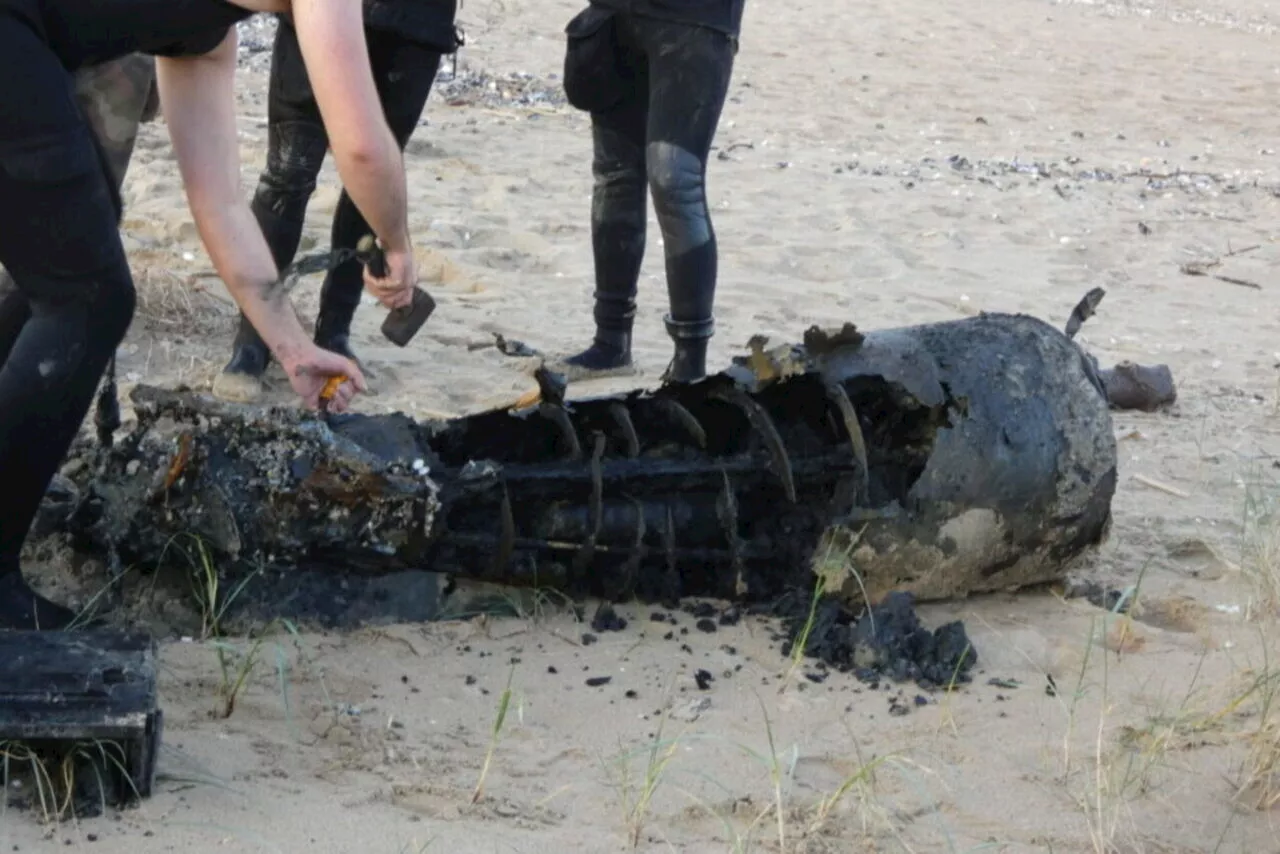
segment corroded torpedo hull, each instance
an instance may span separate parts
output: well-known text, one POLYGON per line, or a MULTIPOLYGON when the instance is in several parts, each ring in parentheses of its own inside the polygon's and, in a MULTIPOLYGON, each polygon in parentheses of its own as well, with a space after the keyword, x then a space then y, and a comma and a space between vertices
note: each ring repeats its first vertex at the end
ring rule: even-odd
POLYGON ((688 594, 759 600, 824 577, 828 590, 856 600, 902 589, 926 600, 1025 586, 1058 578, 1071 560, 1105 538, 1116 481, 1116 449, 1107 400, 1090 360, 1068 336, 1033 317, 993 314, 952 322, 870 332, 810 330, 802 344, 766 350, 759 342, 727 370, 696 384, 569 402, 545 373, 541 401, 524 409, 490 411, 444 422, 418 423, 401 414, 331 416, 224 404, 194 393, 141 387, 132 393, 138 425, 76 478, 72 511, 57 518, 80 549, 109 556, 113 563, 149 566, 177 558, 175 544, 200 539, 220 565, 386 573, 415 567, 504 584, 550 586, 568 594, 666 598, 688 594))

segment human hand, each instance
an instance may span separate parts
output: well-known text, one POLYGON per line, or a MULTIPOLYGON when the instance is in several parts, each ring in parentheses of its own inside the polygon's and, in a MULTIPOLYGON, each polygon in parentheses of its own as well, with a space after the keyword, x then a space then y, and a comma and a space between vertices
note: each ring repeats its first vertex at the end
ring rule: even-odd
POLYGON ((387 309, 392 310, 410 305, 413 298, 413 289, 417 282, 415 266, 411 247, 407 243, 403 249, 379 250, 385 266, 380 272, 375 264, 366 264, 364 271, 364 282, 367 290, 387 309), (386 273, 379 277, 376 272, 386 273))
POLYGON ((315 410, 320 407, 322 394, 332 379, 339 378, 339 384, 326 404, 327 411, 337 413, 346 410, 355 394, 366 390, 365 380, 357 365, 351 360, 309 343, 283 364, 292 387, 309 409, 315 410))

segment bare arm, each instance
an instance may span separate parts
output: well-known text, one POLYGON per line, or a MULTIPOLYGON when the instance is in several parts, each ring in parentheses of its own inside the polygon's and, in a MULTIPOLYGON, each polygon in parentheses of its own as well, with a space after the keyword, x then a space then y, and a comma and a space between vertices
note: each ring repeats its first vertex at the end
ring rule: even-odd
POLYGON ((263 234, 245 200, 240 180, 240 165, 234 97, 234 83, 237 35, 233 27, 221 45, 209 54, 195 57, 157 58, 157 82, 167 124, 195 223, 216 270, 245 314, 283 363, 288 352, 306 337, 284 292, 274 286, 279 274, 263 234))
POLYGON ((409 250, 406 191, 403 159, 397 143, 386 121, 369 64, 361 0, 292 0, 294 23, 307 72, 326 130, 343 185, 385 248, 395 253, 409 250))
POLYGON ((233 27, 220 46, 204 56, 176 58, 156 57, 157 83, 165 117, 195 224, 217 271, 241 309, 290 376, 291 383, 309 405, 315 406, 325 376, 346 373, 358 389, 364 386, 357 368, 346 359, 321 353, 306 335, 284 290, 275 286, 280 275, 264 236, 248 204, 240 182, 240 165, 234 94, 237 35, 233 27))

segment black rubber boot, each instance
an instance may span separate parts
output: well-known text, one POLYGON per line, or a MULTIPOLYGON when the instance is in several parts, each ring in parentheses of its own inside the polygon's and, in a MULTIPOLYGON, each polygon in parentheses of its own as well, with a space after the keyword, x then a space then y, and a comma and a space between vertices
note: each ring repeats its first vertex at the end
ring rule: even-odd
POLYGON ((632 366, 631 347, 635 308, 634 298, 604 294, 596 291, 594 314, 597 329, 593 342, 587 349, 564 360, 563 366, 571 378, 619 372, 632 366))
POLYGON ((714 319, 687 322, 675 321, 668 315, 663 318, 668 332, 675 345, 673 358, 663 376, 664 381, 680 383, 691 383, 706 377, 706 354, 710 337, 714 334, 714 319))
POLYGON ((321 348, 346 357, 359 364, 359 360, 352 350, 349 342, 350 328, 354 313, 354 307, 340 306, 322 306, 316 321, 314 343, 321 348))
POLYGON ((585 350, 565 360, 564 364, 584 374, 600 373, 610 371, 620 370, 631 366, 631 330, 598 328, 592 344, 585 350))
POLYGON ((34 592, 27 584, 18 570, 9 570, 0 575, 0 630, 64 630, 76 620, 76 613, 51 601, 34 592))
POLYGON ((215 381, 213 390, 216 397, 235 402, 253 402, 261 392, 262 377, 270 361, 270 350, 247 318, 241 313, 232 351, 232 356, 220 375, 215 381))

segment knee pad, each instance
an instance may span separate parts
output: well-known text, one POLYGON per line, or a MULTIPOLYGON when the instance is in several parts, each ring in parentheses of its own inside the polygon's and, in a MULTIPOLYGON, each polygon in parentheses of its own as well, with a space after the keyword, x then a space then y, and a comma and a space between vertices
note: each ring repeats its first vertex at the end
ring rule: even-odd
POLYGON ((705 198, 704 165, 698 157, 682 147, 666 142, 649 143, 646 157, 648 178, 653 195, 655 212, 663 229, 669 252, 678 255, 695 249, 709 242, 712 236, 705 198))
POLYGON ((316 181, 298 180, 296 176, 283 176, 266 170, 260 176, 251 205, 256 215, 266 213, 287 221, 300 223, 304 218, 306 209, 310 199, 316 188, 316 181))
POLYGON ((310 123, 284 122, 271 129, 266 168, 260 178, 254 201, 277 215, 288 215, 291 210, 300 214, 316 187, 316 180, 327 154, 328 142, 322 128, 318 130, 310 123))
POLYGON ((697 156, 681 147, 667 142, 653 142, 648 145, 646 153, 647 176, 655 195, 664 197, 676 204, 703 203, 704 165, 697 156))
POLYGON ((328 139, 323 127, 309 122, 279 122, 272 128, 269 137, 268 170, 281 176, 306 177, 305 180, 314 181, 323 164, 328 148, 328 139))
POLYGON ((597 187, 609 189, 638 187, 644 185, 645 177, 639 164, 632 164, 623 160, 611 157, 607 158, 596 157, 592 164, 592 172, 597 187))

